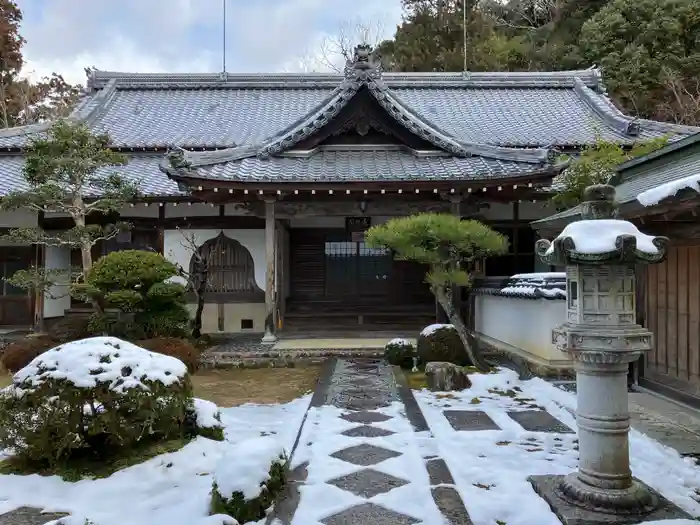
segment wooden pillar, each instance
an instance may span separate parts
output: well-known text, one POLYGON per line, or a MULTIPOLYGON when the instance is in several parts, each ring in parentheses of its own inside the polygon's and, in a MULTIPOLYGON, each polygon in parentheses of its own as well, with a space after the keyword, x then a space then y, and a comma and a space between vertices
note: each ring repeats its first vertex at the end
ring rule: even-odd
POLYGON ((265 333, 261 343, 273 345, 277 342, 276 333, 277 311, 275 285, 277 254, 276 256, 276 234, 277 230, 275 216, 275 199, 265 199, 265 243, 266 265, 266 278, 265 301, 266 308, 265 329, 265 333))
POLYGON ((164 227, 165 219, 166 204, 162 202, 162 204, 159 208, 159 212, 157 228, 157 236, 158 252, 165 256, 165 231, 164 227))
MULTIPOLYGON (((458 286, 453 286, 453 292, 452 297, 453 305, 460 316, 462 315, 462 288, 458 286)), ((457 217, 461 219, 462 216, 461 211, 462 198, 461 195, 453 195, 450 197, 451 209, 451 213, 457 217)))

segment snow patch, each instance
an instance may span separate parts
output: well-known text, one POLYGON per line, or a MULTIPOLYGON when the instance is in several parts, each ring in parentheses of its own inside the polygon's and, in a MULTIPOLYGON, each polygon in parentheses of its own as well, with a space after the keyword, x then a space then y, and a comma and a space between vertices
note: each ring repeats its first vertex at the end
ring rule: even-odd
POLYGON ((205 400, 197 398, 193 398, 193 405, 196 416, 196 423, 198 428, 221 428, 220 413, 219 408, 215 403, 205 400))
POLYGON ((403 338, 394 338, 387 343, 386 346, 408 346, 412 347, 415 346, 413 342, 407 339, 403 338))
POLYGON ((437 331, 444 328, 452 329, 456 328, 451 324, 431 324, 423 329, 420 335, 426 337, 431 335, 437 331))
POLYGON ((566 280, 566 272, 534 272, 532 273, 524 273, 512 275, 510 279, 518 279, 541 280, 543 281, 548 279, 557 280, 566 280))
MULTIPOLYGON (((453 392, 453 397, 445 398, 426 390, 415 392, 415 396, 434 436, 435 452, 447 463, 474 523, 492 524, 499 520, 510 525, 561 525, 545 501, 536 495, 527 479, 529 475, 567 474, 578 469, 577 435, 525 431, 507 412, 533 410, 527 405, 536 404, 575 431, 576 396, 540 378, 523 381, 512 370, 500 369, 496 374, 468 374, 473 386, 462 392, 453 392), (473 432, 456 432, 444 416, 443 410, 484 411, 501 429, 473 432), (518 395, 512 397, 508 394, 511 389, 518 395), (472 403, 475 398, 480 399, 478 404, 472 403)), ((631 469, 634 475, 661 493, 693 516, 700 516, 700 502, 696 501, 695 487, 700 486, 700 469, 673 450, 632 429, 630 433, 630 449, 631 469)), ((659 521, 658 525, 691 525, 695 520, 659 521)))
POLYGON ((693 189, 700 194, 700 174, 696 174, 679 179, 670 181, 649 189, 640 193, 637 197, 637 201, 645 207, 656 205, 664 199, 675 196, 680 191, 686 189, 693 189))
POLYGON ((234 493, 239 492, 243 494, 245 500, 251 500, 258 497, 262 492, 263 483, 269 479, 269 473, 272 463, 276 461, 282 461, 285 453, 284 447, 276 437, 266 436, 244 442, 233 448, 223 457, 216 470, 214 476, 218 492, 226 498, 230 498, 234 493))
MULTIPOLYGON (((65 481, 56 476, 30 476, 0 475, 0 514, 24 506, 43 508, 48 512, 65 512, 76 516, 69 524, 84 525, 85 517, 97 525, 235 525, 236 521, 229 518, 225 521, 221 516, 208 516, 214 473, 219 472, 233 452, 238 459, 254 455, 265 448, 258 443, 263 435, 273 436, 281 448, 291 450, 312 396, 305 396, 286 404, 266 405, 248 404, 221 410, 226 441, 217 441, 198 437, 177 452, 160 455, 140 464, 121 470, 106 478, 93 480, 85 479, 74 483, 65 481)), ((235 471, 237 477, 247 473, 235 471)))
MULTIPOLYGON (((654 237, 640 232, 637 227, 628 221, 613 219, 603 219, 599 220, 582 220, 568 224, 556 239, 568 237, 572 238, 577 252, 585 254, 600 254, 616 250, 615 242, 620 235, 630 235, 635 237, 637 242, 637 250, 650 254, 659 254, 658 248, 652 242, 654 237)), ((554 252, 554 242, 547 248, 546 255, 554 252)))
POLYGON ((108 383, 110 390, 121 393, 134 388, 149 390, 147 382, 160 382, 166 386, 180 382, 187 374, 186 365, 176 358, 152 352, 130 343, 114 337, 94 337, 63 344, 47 351, 34 359, 29 364, 14 375, 13 380, 15 385, 21 384, 22 391, 31 392, 48 380, 65 380, 79 388, 92 388, 100 384, 108 383))
POLYGON ((523 296, 534 297, 543 296, 551 298, 566 298, 566 290, 558 288, 545 288, 530 286, 508 286, 500 290, 501 294, 508 296, 523 296))

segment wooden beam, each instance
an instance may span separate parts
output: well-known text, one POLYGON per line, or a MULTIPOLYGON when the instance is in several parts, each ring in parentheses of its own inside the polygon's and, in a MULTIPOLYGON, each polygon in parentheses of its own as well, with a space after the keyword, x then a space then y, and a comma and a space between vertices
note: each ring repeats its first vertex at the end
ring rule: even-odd
POLYGON ((275 199, 265 199, 265 243, 266 265, 266 278, 265 301, 266 307, 265 334, 262 340, 262 344, 275 344, 277 340, 275 333, 276 329, 277 319, 276 321, 277 312, 275 288, 276 266, 276 233, 277 231, 275 217, 275 199))

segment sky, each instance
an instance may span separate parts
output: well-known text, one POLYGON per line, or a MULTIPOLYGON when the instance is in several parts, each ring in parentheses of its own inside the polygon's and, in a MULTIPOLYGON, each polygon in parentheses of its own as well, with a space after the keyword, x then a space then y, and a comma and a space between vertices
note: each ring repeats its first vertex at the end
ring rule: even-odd
POLYGON ((393 34, 401 16, 401 0, 16 0, 25 17, 20 32, 27 42, 23 50, 26 63, 23 73, 31 77, 40 77, 56 71, 71 83, 84 83, 86 66, 103 70, 138 72, 220 72, 223 67, 223 2, 226 1, 226 70, 232 72, 328 71, 326 56, 337 64, 341 63, 331 44, 341 33, 358 40, 358 27, 369 28, 369 40, 378 41, 393 34))

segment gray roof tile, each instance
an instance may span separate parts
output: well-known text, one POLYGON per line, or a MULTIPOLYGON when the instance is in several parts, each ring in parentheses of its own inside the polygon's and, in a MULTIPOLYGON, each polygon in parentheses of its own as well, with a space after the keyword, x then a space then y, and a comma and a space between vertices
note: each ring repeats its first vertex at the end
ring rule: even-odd
MULTIPOLYGON (((221 80, 219 75, 162 75, 95 72, 89 84, 99 91, 84 103, 79 113, 89 121, 94 130, 109 133, 119 147, 159 147, 174 145, 185 147, 216 146, 227 147, 258 143, 278 133, 313 110, 343 82, 343 76, 318 74, 300 75, 229 75, 227 80, 221 80)), ((624 124, 631 120, 619 112, 599 90, 599 76, 595 70, 574 72, 540 73, 477 73, 383 74, 382 81, 400 101, 457 139, 469 143, 505 146, 574 146, 593 143, 597 135, 607 139, 628 142, 635 140, 635 136, 625 134, 609 120, 624 124)), ((640 120, 640 137, 645 138, 668 133, 687 135, 700 129, 656 123, 640 120)), ((37 132, 28 128, 11 134, 0 132, 0 147, 21 147, 26 141, 26 132, 37 132)))
MULTIPOLYGON (((105 174, 112 173, 119 173, 128 180, 137 183, 140 193, 145 196, 176 196, 183 195, 174 181, 165 176, 159 168, 159 164, 162 160, 162 155, 142 155, 130 157, 128 165, 103 170, 105 174)), ((0 196, 5 195, 11 191, 23 191, 29 189, 22 175, 24 160, 21 155, 1 155, 0 160, 0 196)))
POLYGON ((413 181, 462 181, 507 178, 546 169, 544 165, 521 162, 499 160, 476 156, 464 158, 448 156, 421 157, 399 149, 389 150, 384 148, 371 150, 365 148, 356 150, 321 150, 306 158, 292 157, 277 157, 263 160, 257 156, 195 168, 187 177, 224 181, 247 182, 350 182, 363 181, 386 182, 413 181))

